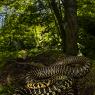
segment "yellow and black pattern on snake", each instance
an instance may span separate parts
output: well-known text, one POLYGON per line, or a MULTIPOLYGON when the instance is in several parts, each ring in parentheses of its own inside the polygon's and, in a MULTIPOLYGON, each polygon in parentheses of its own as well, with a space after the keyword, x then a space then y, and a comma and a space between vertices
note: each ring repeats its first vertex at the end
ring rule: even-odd
POLYGON ((34 78, 38 78, 41 79, 50 77, 55 76, 58 74, 62 74, 65 75, 63 74, 73 77, 78 78, 83 76, 87 74, 86 73, 89 71, 90 65, 91 65, 89 60, 88 59, 88 58, 81 56, 71 56, 69 57, 65 57, 60 63, 62 64, 57 64, 46 67, 38 68, 34 69, 36 70, 31 70, 27 75, 31 77, 32 75, 34 78))
POLYGON ((59 63, 57 66, 57 64, 53 65, 47 67, 35 68, 28 72, 28 75, 27 73, 25 77, 26 82, 26 86, 21 88, 22 89, 18 89, 18 92, 22 94, 19 95, 61 95, 60 92, 61 94, 61 92, 65 93, 63 94, 62 95, 73 95, 72 91, 74 90, 70 89, 69 90, 70 84, 71 83, 73 82, 68 80, 70 79, 68 77, 69 77, 73 78, 71 77, 78 78, 83 77, 89 70, 90 66, 90 62, 86 57, 72 56, 71 57, 67 57, 62 60, 60 65, 59 63), (66 78, 64 79, 65 78, 61 79, 56 77, 61 75, 63 76, 67 76, 67 79, 66 78), (68 83, 67 84, 67 85, 64 84, 68 83))
POLYGON ((55 79, 48 79, 46 83, 46 81, 42 81, 38 80, 37 82, 37 80, 35 81, 31 80, 33 81, 26 82, 26 86, 24 88, 18 89, 17 93, 21 95, 61 95, 61 93, 64 93, 62 95, 73 95, 71 88, 72 88, 72 79, 68 78, 65 76, 57 76, 56 78, 56 82, 55 79), (53 80, 55 81, 52 81, 53 80))

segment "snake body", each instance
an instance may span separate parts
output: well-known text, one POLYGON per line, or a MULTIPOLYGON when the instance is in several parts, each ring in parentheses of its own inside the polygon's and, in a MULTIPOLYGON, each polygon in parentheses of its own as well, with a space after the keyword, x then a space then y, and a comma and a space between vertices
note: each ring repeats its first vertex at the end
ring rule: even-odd
MULTIPOLYGON (((67 77, 68 76, 63 75, 65 76, 56 76, 54 79, 54 77, 49 79, 43 80, 45 81, 41 80, 30 80, 26 81, 26 86, 22 88, 20 88, 20 89, 15 92, 18 93, 21 95, 58 95, 63 91, 67 91, 63 93, 71 93, 72 81, 72 79, 67 77)), ((72 94, 71 94, 69 95, 74 95, 72 94)))
POLYGON ((78 78, 83 76, 89 71, 90 65, 91 65, 89 60, 85 57, 79 56, 70 56, 72 57, 67 57, 62 60, 61 63, 62 64, 58 64, 52 65, 47 67, 37 68, 36 69, 31 71, 31 72, 28 73, 28 76, 31 76, 32 74, 33 77, 38 79, 39 77, 39 79, 44 78, 50 77, 58 74, 62 74, 69 75, 73 77, 77 77, 78 78))
MULTIPOLYGON (((57 64, 45 67, 37 68, 34 69, 27 73, 25 80, 25 86, 21 88, 18 91, 17 89, 17 93, 21 93, 20 95, 60 95, 61 92, 65 93, 62 95, 73 95, 72 91, 74 91, 70 88, 72 88, 73 80, 73 78, 80 78, 87 74, 88 70, 89 72, 90 65, 91 65, 89 60, 85 57, 73 56, 70 57, 68 57, 64 58, 60 63, 62 64, 57 64)), ((19 94, 15 94, 17 95, 19 94)))

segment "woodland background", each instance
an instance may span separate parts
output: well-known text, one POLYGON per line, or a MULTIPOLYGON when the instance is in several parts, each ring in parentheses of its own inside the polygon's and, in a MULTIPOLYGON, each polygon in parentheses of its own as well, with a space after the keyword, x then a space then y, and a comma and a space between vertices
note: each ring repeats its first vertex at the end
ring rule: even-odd
MULTIPOLYGON (((71 13, 73 9, 76 11, 77 9, 77 19, 76 17, 76 13, 74 14, 74 18, 76 18, 72 20, 71 15, 68 16, 68 11, 64 10, 64 6, 66 10, 66 6, 63 5, 65 0, 0 0, 0 71, 5 70, 5 69, 9 64, 13 62, 30 63, 33 61, 41 63, 45 63, 43 64, 46 65, 53 63, 56 59, 60 57, 60 56, 63 57, 65 52, 64 51, 68 54, 74 55, 77 53, 76 52, 81 55, 82 54, 92 60, 92 68, 90 74, 89 73, 86 79, 87 79, 87 87, 90 89, 88 93, 91 93, 85 95, 95 95, 95 91, 94 93, 95 87, 95 0, 70 0, 72 4, 72 5, 76 2, 77 6, 71 8, 71 13), (68 23, 68 19, 75 22, 75 26, 71 29, 76 31, 78 39, 76 41, 76 36, 74 37, 70 37, 70 40, 75 41, 73 45, 77 43, 78 49, 76 49, 76 44, 75 46, 71 48, 72 44, 64 39, 65 37, 64 30, 67 34, 67 36, 71 34, 70 33, 65 31, 66 23, 67 25, 66 20, 68 23), (66 45, 67 46, 67 50, 64 49, 66 49, 65 45, 66 45), (67 13, 67 16, 63 15, 67 13), (64 45, 64 40, 65 42, 65 44, 64 45), (76 28, 78 29, 73 29, 76 28)), ((9 87, 0 85, 0 95, 5 95, 4 93, 10 92, 9 85, 7 86, 9 87)))

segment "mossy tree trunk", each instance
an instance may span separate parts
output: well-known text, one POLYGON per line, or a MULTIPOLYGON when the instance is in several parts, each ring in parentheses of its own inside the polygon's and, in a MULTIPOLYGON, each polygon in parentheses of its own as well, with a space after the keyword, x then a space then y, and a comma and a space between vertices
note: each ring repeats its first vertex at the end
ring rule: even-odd
POLYGON ((64 4, 65 18, 64 16, 65 20, 65 25, 66 39, 65 38, 66 43, 65 41, 66 45, 65 47, 66 49, 66 54, 69 55, 77 55, 78 53, 77 41, 78 35, 77 36, 78 32, 77 15, 77 7, 76 0, 64 0, 63 6, 64 4))
POLYGON ((62 0, 63 5, 65 13, 64 11, 64 16, 63 18, 62 15, 60 12, 59 8, 58 8, 56 0, 50 0, 51 7, 54 12, 55 15, 57 20, 60 31, 60 36, 62 40, 63 50, 66 55, 76 55, 78 54, 77 39, 78 35, 77 37, 78 30, 77 17, 77 13, 76 0, 64 0, 64 1, 62 0), (63 20, 64 17, 64 21, 63 20))
POLYGON ((59 30, 60 34, 59 32, 60 37, 62 40, 62 44, 63 52, 65 52, 65 36, 66 38, 64 27, 64 23, 62 15, 60 12, 59 8, 58 8, 56 0, 50 0, 50 5, 51 7, 54 12, 54 14, 56 18, 58 25, 60 32, 59 30))

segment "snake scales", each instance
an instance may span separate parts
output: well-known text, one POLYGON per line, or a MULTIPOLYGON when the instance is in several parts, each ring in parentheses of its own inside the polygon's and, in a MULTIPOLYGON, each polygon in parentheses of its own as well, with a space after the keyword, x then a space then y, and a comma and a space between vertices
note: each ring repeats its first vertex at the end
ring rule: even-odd
MULTIPOLYGON (((29 73, 26 74, 25 82, 25 86, 20 88, 15 92, 18 93, 21 95, 61 95, 60 93, 62 92, 66 94, 61 94, 64 95, 73 95, 73 90, 71 89, 72 87, 73 82, 73 78, 78 78, 82 77, 87 74, 88 70, 89 72, 90 65, 91 65, 89 60, 85 57, 75 56, 70 56, 72 57, 68 57, 64 58, 60 63, 62 64, 57 64, 45 67, 37 68, 32 69, 29 73)), ((14 94, 17 95, 19 94, 14 94)))

